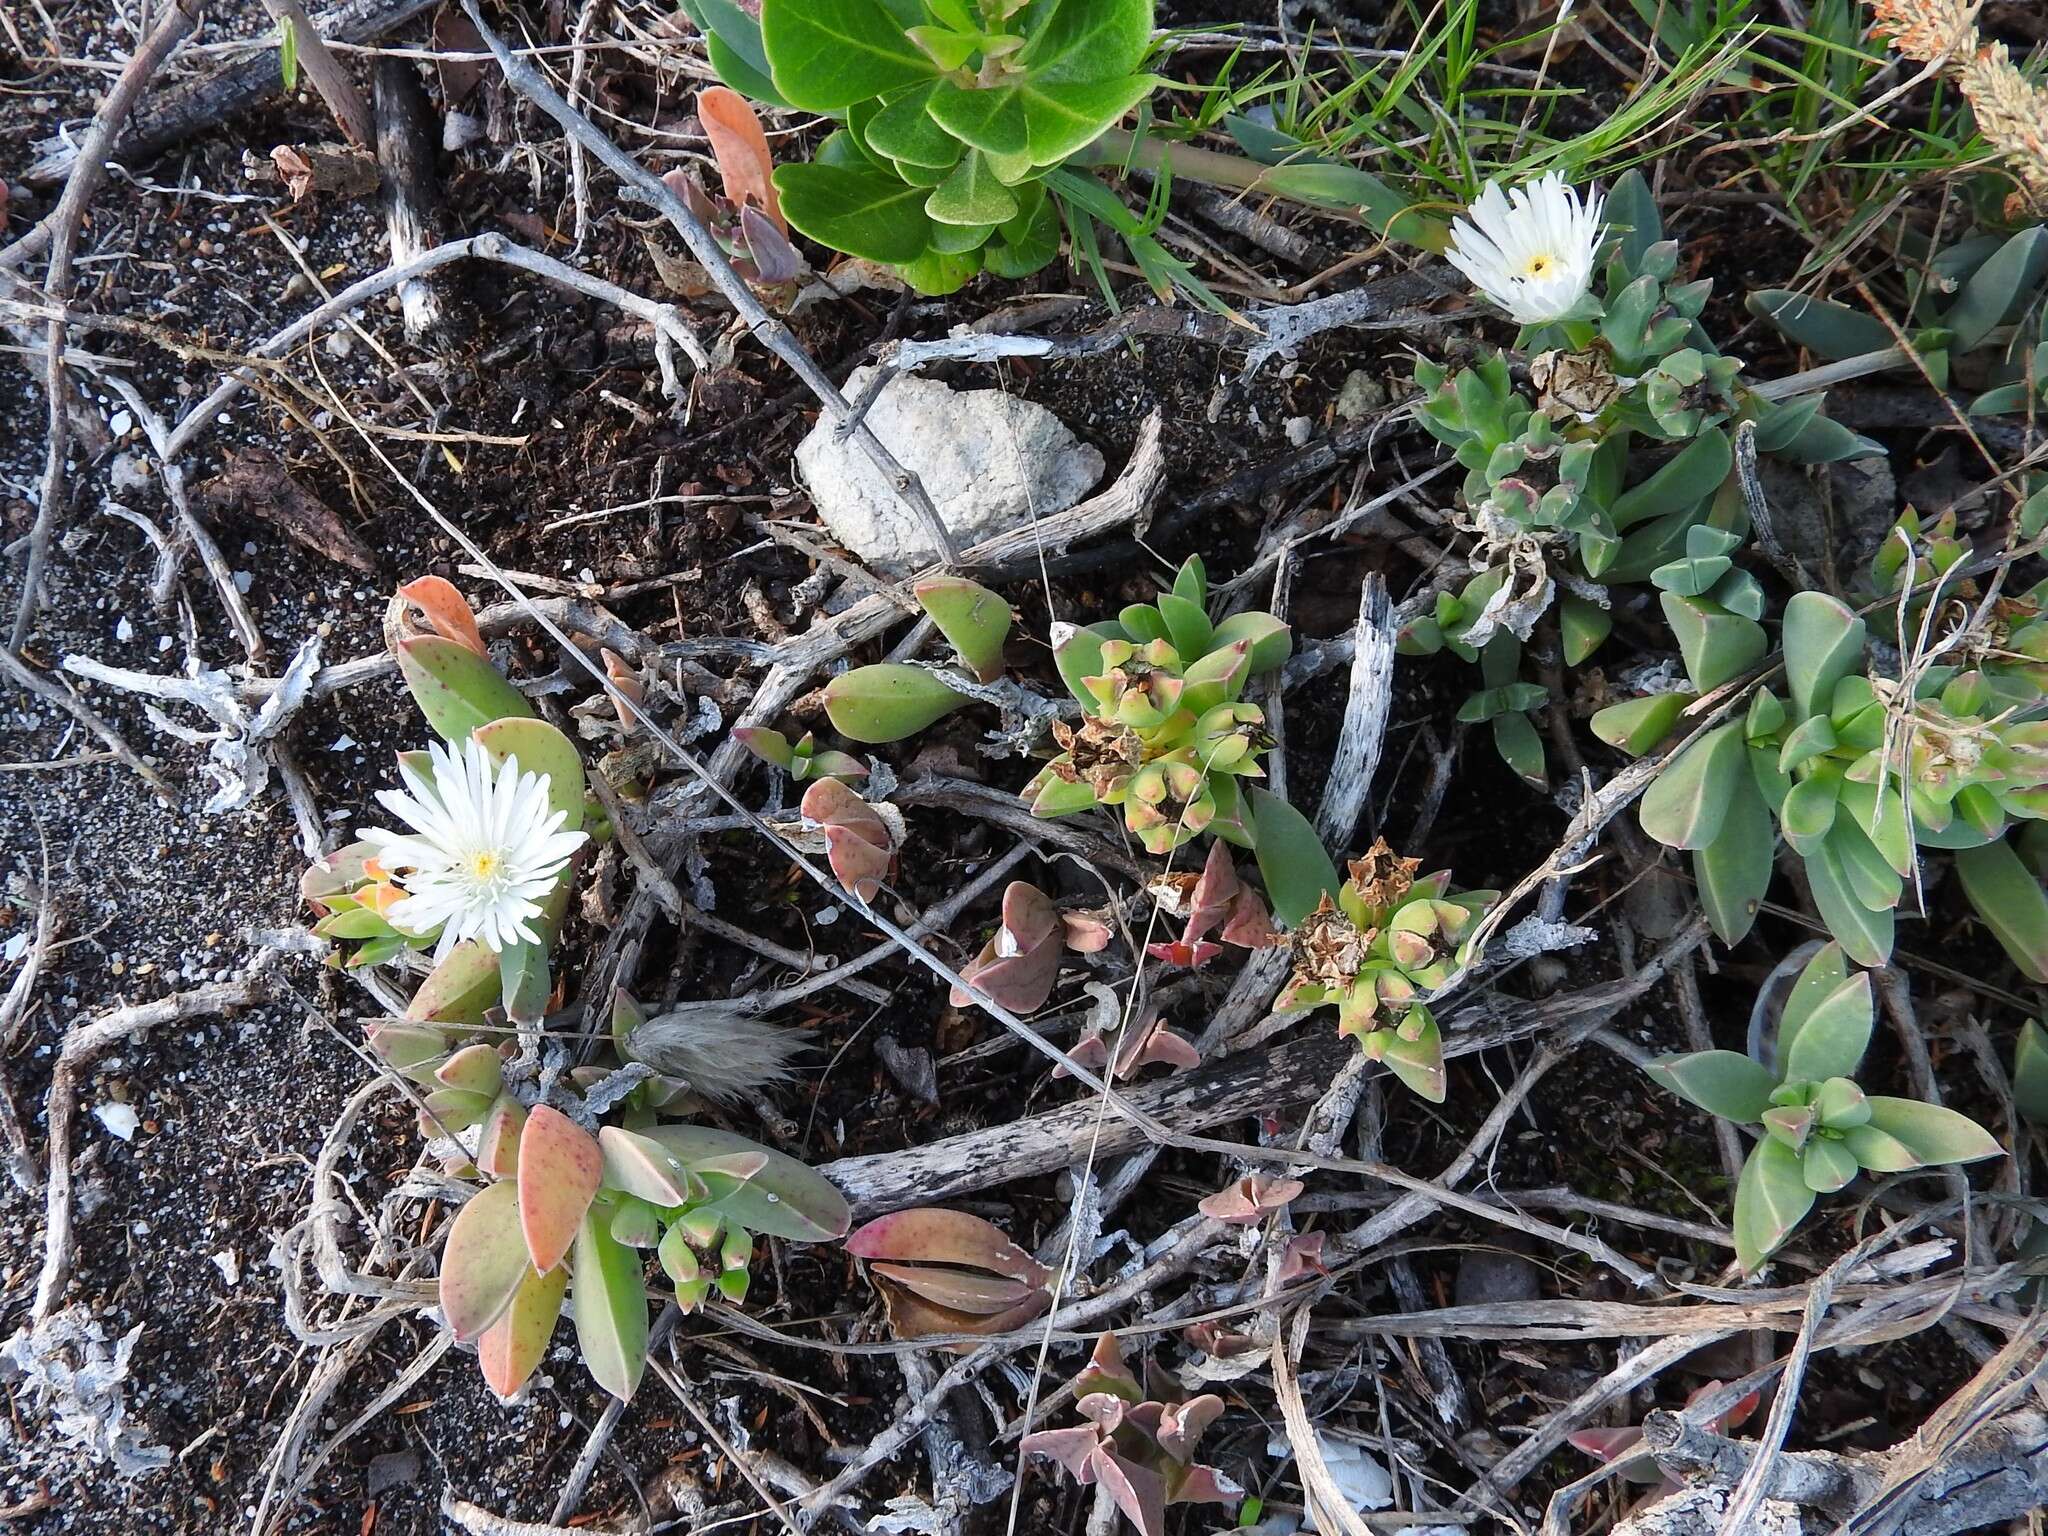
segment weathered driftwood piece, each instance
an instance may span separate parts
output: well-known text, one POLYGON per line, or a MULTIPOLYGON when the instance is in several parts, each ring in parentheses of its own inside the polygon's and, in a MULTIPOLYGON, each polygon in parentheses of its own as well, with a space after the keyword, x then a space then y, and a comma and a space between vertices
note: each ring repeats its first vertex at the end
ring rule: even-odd
MULTIPOLYGON (((375 148, 382 175, 380 195, 388 232, 392 265, 407 263, 443 241, 445 231, 436 168, 438 141, 431 108, 411 60, 380 56, 373 72, 375 148)), ((433 277, 426 276, 399 285, 404 331, 409 341, 418 342, 440 331, 446 322, 443 297, 433 277)))
MULTIPOLYGON (((821 1165, 818 1170, 842 1190, 860 1219, 892 1210, 946 1200, 995 1184, 1046 1173, 1097 1157, 1146 1145, 1150 1139, 1141 1124, 1104 1112, 1091 1097, 1074 1104, 999 1126, 895 1152, 843 1159, 821 1165)), ((1283 1109, 1316 1097, 1357 1047, 1339 1036, 1322 1032, 1267 1052, 1245 1052, 1215 1060, 1159 1082, 1126 1087, 1121 1091, 1132 1106, 1184 1132, 1205 1129, 1259 1111, 1283 1109)))
MULTIPOLYGON (((1886 1528, 1900 1536, 1947 1536, 1964 1531, 1996 1528, 2048 1505, 2048 1415, 2024 1409, 1991 1420, 1951 1449, 1891 1513, 1886 1528)), ((1885 1453, 1843 1454, 1823 1451, 1781 1452, 1770 1460, 1764 1479, 1765 1499, 1743 1530, 1751 1536, 1806 1536, 1871 1529, 1857 1518, 1882 1488, 1895 1461, 1923 1457, 1918 1441, 1907 1441, 1885 1453)), ((1657 1409, 1644 1420, 1644 1443, 1663 1469, 1688 1483, 1685 1489, 1636 1512, 1616 1527, 1616 1536, 1717 1536, 1736 1484, 1751 1472, 1755 1447, 1692 1424, 1679 1414, 1657 1409)))
MULTIPOLYGON (((231 63, 164 91, 146 111, 140 111, 112 146, 111 157, 133 169, 177 142, 209 129, 281 91, 282 76, 278 48, 273 46, 241 56, 231 63)), ((331 42, 361 44, 370 42, 437 4, 437 0, 351 0, 313 14, 311 21, 320 36, 331 42)), ((29 166, 22 178, 33 185, 53 183, 68 175, 80 154, 80 146, 63 143, 29 166)))
POLYGON ((1316 819, 1316 830, 1324 846, 1341 854, 1350 847, 1353 832, 1369 794, 1377 768, 1392 695, 1395 638, 1388 592, 1378 572, 1369 572, 1361 585, 1348 696, 1340 733, 1316 819))

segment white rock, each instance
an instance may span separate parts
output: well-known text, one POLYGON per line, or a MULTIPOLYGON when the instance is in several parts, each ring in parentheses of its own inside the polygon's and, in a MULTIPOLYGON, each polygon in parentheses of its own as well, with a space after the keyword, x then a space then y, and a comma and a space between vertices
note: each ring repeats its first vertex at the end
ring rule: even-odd
POLYGON ((238 1254, 231 1247, 212 1254, 211 1261, 221 1273, 226 1284, 231 1287, 238 1284, 240 1276, 240 1263, 238 1254))
POLYGON ((126 1104, 109 1102, 95 1106, 94 1113, 109 1133, 125 1142, 132 1140, 140 1124, 139 1115, 133 1107, 126 1104))
POLYGON ((123 409, 113 413, 108 422, 108 428, 110 435, 118 439, 134 428, 134 417, 130 411, 123 409))
POLYGON ((1290 444, 1297 447, 1305 446, 1314 434, 1314 420, 1307 416, 1296 416, 1287 419, 1284 424, 1285 434, 1290 444))
MULTIPOLYGON (((1067 509, 1087 494, 1103 475, 1104 459, 1043 407, 993 390, 955 391, 943 383, 899 374, 883 389, 867 413, 867 422, 899 461, 919 476, 948 528, 963 548, 1011 527, 1067 509)), ((831 417, 823 415, 796 451, 797 464, 821 519, 838 540, 878 571, 897 575, 940 558, 927 528, 852 439, 837 441, 831 417)), ((873 370, 862 367, 847 382, 845 394, 858 399, 873 370)))

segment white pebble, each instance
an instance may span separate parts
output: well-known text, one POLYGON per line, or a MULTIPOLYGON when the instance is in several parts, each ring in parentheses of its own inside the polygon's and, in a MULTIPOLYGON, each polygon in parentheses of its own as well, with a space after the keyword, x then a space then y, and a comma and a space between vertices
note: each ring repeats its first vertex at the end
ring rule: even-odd
POLYGON ((139 1116, 132 1106, 120 1103, 105 1103, 95 1107, 94 1113, 110 1134, 125 1142, 132 1140, 140 1124, 139 1116))

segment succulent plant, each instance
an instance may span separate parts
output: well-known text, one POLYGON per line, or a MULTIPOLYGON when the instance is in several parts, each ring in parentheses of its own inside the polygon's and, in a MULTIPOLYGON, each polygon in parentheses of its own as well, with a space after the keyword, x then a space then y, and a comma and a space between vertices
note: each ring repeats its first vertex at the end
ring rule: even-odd
POLYGON ((1732 1051, 1712 1050, 1660 1058, 1646 1067, 1653 1081, 1715 1115, 1761 1131, 1738 1180, 1733 1221, 1738 1260, 1746 1273, 1756 1271, 1806 1216, 1818 1196, 1839 1191, 1862 1170, 1890 1174, 1999 1156, 2004 1151, 1988 1132, 1955 1111, 1909 1099, 1866 1094, 1853 1079, 1869 1045, 1874 1017, 1869 974, 1851 974, 1843 946, 1829 942, 1805 966, 1785 999, 1769 1064, 1732 1051))
MULTIPOLYGON (((491 661, 469 607, 450 583, 430 576, 401 587, 392 602, 386 627, 402 676, 430 726, 457 748, 481 748, 492 770, 536 777, 548 811, 561 817, 556 830, 574 835, 583 828, 587 809, 584 768, 577 748, 559 729, 535 717, 530 706, 491 661), (407 633, 406 616, 415 609, 426 618, 431 633, 407 633)), ((575 865, 564 867, 548 890, 530 893, 540 910, 532 925, 539 942, 523 939, 496 947, 473 937, 445 950, 407 1012, 412 1019, 475 1024, 495 1004, 520 1023, 539 1019, 550 993, 549 951, 568 909, 575 865)), ((358 946, 338 962, 350 967, 378 964, 434 944, 443 926, 414 931, 395 921, 404 875, 381 866, 373 843, 359 840, 313 864, 301 881, 301 895, 319 915, 315 933, 358 946)), ((401 754, 402 767, 416 785, 446 800, 451 791, 435 777, 441 771, 467 772, 468 758, 459 753, 453 759, 415 752, 401 754)))
MULTIPOLYGON (((2048 228, 2036 225, 2011 234, 1981 230, 1937 252, 1913 251, 1910 266, 1926 273, 1916 289, 1915 329, 1907 335, 1913 356, 1898 352, 1894 367, 1923 370, 1941 388, 1956 383, 1975 391, 1969 413, 1980 416, 2039 411, 2048 395, 2048 228)), ((1765 289, 1749 294, 1748 309, 1824 360, 1837 361, 1895 350, 1898 338, 1890 325, 1861 309, 1787 290, 1765 289)))
POLYGON ((1218 1470, 1192 1460, 1203 1432, 1225 1411, 1223 1401, 1212 1393, 1184 1399, 1166 1378, 1149 1367, 1144 1387, 1127 1367, 1113 1335, 1103 1334, 1087 1367, 1075 1378, 1076 1408, 1090 1422, 1073 1428, 1037 1431, 1023 1438, 1024 1452, 1054 1461, 1082 1486, 1105 1485, 1125 1519, 1144 1536, 1165 1536, 1166 1509, 1177 1503, 1237 1504, 1244 1492, 1218 1470))
MULTIPOLYGON (((867 1263, 869 1276, 884 1299, 892 1334, 906 1340, 945 1334, 993 1334, 1010 1332, 1044 1313, 1050 1306, 1053 1271, 1036 1262, 994 1225, 969 1213, 925 1206, 886 1215, 863 1225, 846 1238, 846 1251, 867 1263)), ((955 1346, 967 1353, 973 1346, 955 1346)))
POLYGON ((1946 678, 1958 672, 1980 674, 1994 711, 2032 718, 2048 708, 2048 579, 2017 595, 1997 595, 1985 606, 1983 592, 1972 578, 1948 581, 1948 574, 1971 553, 1967 542, 1957 534, 1956 514, 1950 509, 1925 528, 1916 512, 1909 507, 1871 561, 1872 594, 1880 598, 1900 594, 1910 578, 1913 590, 1905 595, 1905 633, 1925 637, 1926 646, 1958 659, 1939 675, 1946 678))
POLYGON ((852 755, 835 750, 818 748, 812 734, 807 733, 793 744, 781 732, 769 727, 742 726, 733 728, 731 735, 756 757, 785 771, 794 782, 802 783, 825 777, 850 780, 867 777, 869 771, 867 766, 852 755))
POLYGON ((2020 1115, 2038 1125, 2048 1125, 2048 1030, 2037 1020, 2025 1020, 2015 1047, 2012 1081, 2014 1101, 2020 1115))
MULTIPOLYGON (((475 1341, 487 1382, 501 1397, 515 1394, 544 1356, 566 1292, 583 1358, 600 1386, 622 1399, 632 1397, 645 1366, 648 1329, 644 1250, 653 1250, 685 1311, 702 1303, 714 1287, 731 1302, 745 1298, 755 1236, 768 1235, 806 1243, 838 1239, 850 1226, 849 1208, 831 1183, 794 1160, 728 1133, 694 1125, 649 1123, 634 1131, 608 1124, 593 1134, 557 1108, 499 1098, 489 1112, 475 1170, 491 1179, 456 1212, 442 1253, 439 1292, 442 1315, 459 1341, 475 1341)), ((442 1070, 460 1067, 476 1046, 450 1055, 442 1070)))
POLYGON ((1276 946, 1285 942, 1273 925, 1265 903, 1257 891, 1241 882, 1226 843, 1215 841, 1199 875, 1171 872, 1154 878, 1147 887, 1163 915, 1184 919, 1181 936, 1177 940, 1147 945, 1147 953, 1166 964, 1197 970, 1227 945, 1249 950, 1276 946))
POLYGON ((892 265, 921 292, 951 292, 982 270, 1022 278, 1058 254, 1061 218, 1054 201, 1106 190, 1061 168, 1161 83, 1141 68, 1152 44, 1152 0, 1098 0, 1083 6, 1048 0, 765 0, 750 6, 723 0, 685 0, 684 8, 706 36, 711 62, 726 83, 767 104, 829 115, 840 122, 810 162, 780 166, 775 173, 784 211, 799 230, 831 248, 892 265))
POLYGON ((720 85, 699 91, 696 111, 720 171, 722 195, 708 194, 692 170, 672 170, 662 177, 716 241, 737 275, 775 302, 784 304, 793 299, 806 264, 791 242, 773 176, 773 155, 755 112, 743 96, 720 85))
POLYGON ((1201 1214, 1229 1225, 1254 1225, 1283 1209, 1304 1191, 1305 1186, 1300 1179, 1249 1175, 1202 1199, 1198 1206, 1201 1214))
POLYGON ((828 777, 815 780, 804 794, 799 808, 806 822, 818 826, 831 869, 847 892, 864 905, 874 899, 895 861, 896 837, 888 822, 872 806, 837 778, 828 777))
POLYGON ((1057 720, 1052 728, 1061 750, 1022 791, 1034 815, 1052 817, 1108 806, 1121 807, 1126 826, 1149 852, 1166 854, 1204 831, 1257 852, 1270 892, 1283 916, 1296 904, 1305 913, 1319 891, 1335 886, 1334 874, 1305 817, 1249 782, 1265 776, 1259 760, 1270 745, 1262 710, 1242 697, 1251 680, 1282 665, 1292 648, 1288 627, 1268 613, 1244 612, 1212 624, 1207 614, 1208 583, 1200 556, 1190 557, 1153 603, 1126 606, 1115 621, 1056 629, 1054 653, 1059 672, 1084 712, 1078 728, 1057 720))
POLYGON ((1468 939, 1474 923, 1497 900, 1497 891, 1450 892, 1448 871, 1417 877, 1420 860, 1398 856, 1379 838, 1364 858, 1352 861, 1334 902, 1328 899, 1291 934, 1295 970, 1275 1006, 1283 1009, 1337 1005, 1340 1033, 1357 1038, 1367 1057, 1385 1064, 1406 1086, 1432 1102, 1442 1102, 1447 1090, 1438 1022, 1422 1000, 1472 959, 1468 939))
MULTIPOLYGON (((1100 952, 1110 942, 1110 929, 1098 919, 1078 914, 1061 914, 1050 897, 1026 881, 1009 883, 1002 898, 1001 923, 972 961, 960 973, 1005 1009, 1026 1014, 1043 1007, 1057 979, 1061 954, 1068 948, 1080 953, 1100 952)), ((973 995, 955 986, 949 995, 953 1007, 967 1007, 973 995)))
MULTIPOLYGON (((1918 845, 1959 850, 1958 869, 1977 909, 2022 965, 2048 965, 2048 899, 1999 840, 2014 820, 2048 816, 2048 722, 2012 721, 1996 708, 1983 674, 1929 668, 1910 699, 1898 684, 1865 675, 1865 621, 1828 594, 1805 590, 1787 600, 1782 630, 1787 696, 1760 688, 1744 720, 1714 727, 1677 753, 1641 800, 1643 830, 1666 846, 1691 851, 1702 902, 1718 936, 1731 945, 1747 934, 1769 886, 1777 830, 1802 859, 1815 902, 1829 931, 1860 964, 1883 964, 1893 947, 1894 919, 1918 845)), ((1761 656, 1765 643, 1761 625, 1710 600, 1666 591, 1692 682, 1701 693, 1728 680, 1761 656)), ((1591 722, 1596 735, 1631 752, 1651 750, 1691 697, 1664 695, 1608 707, 1591 722)))

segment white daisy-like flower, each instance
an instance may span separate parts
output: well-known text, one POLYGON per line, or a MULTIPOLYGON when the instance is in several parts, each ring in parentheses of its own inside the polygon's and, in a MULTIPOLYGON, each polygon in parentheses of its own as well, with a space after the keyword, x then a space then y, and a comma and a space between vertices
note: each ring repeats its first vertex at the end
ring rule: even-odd
POLYGON ((521 772, 513 756, 494 771, 488 753, 472 739, 456 752, 437 743, 430 747, 431 778, 423 777, 401 758, 399 769, 407 790, 380 790, 377 801, 413 830, 409 834, 367 827, 360 836, 376 849, 376 859, 406 894, 385 913, 397 927, 421 934, 440 928, 436 962, 463 940, 479 939, 495 953, 521 941, 540 942, 532 921, 541 915, 539 900, 549 892, 586 834, 561 830, 567 813, 549 808, 550 776, 521 772))
POLYGON ((1447 258, 1483 293, 1521 325, 1537 325, 1565 318, 1588 292, 1601 239, 1602 196, 1595 191, 1585 200, 1554 171, 1539 180, 1503 194, 1497 183, 1488 182, 1466 218, 1455 219, 1447 258))

